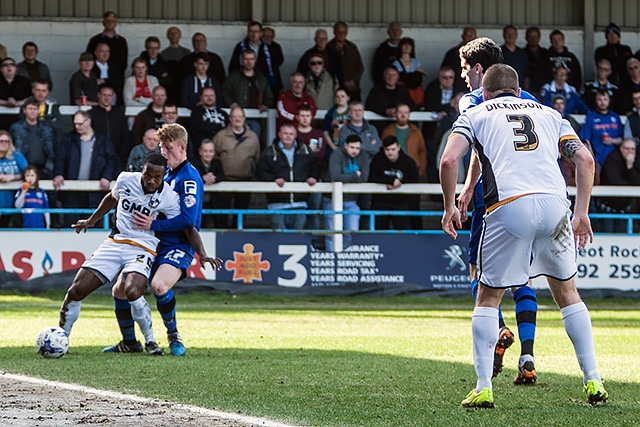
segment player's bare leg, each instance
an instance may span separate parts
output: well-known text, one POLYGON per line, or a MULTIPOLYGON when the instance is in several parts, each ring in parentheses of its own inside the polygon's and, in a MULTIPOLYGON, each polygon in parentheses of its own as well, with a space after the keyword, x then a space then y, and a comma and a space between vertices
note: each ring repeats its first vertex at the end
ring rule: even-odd
POLYGON ((175 284, 182 277, 182 270, 170 264, 160 264, 152 277, 151 285, 157 304, 157 308, 163 319, 167 332, 170 350, 173 355, 180 356, 185 353, 185 348, 177 329, 177 325, 175 311, 176 302, 175 295, 172 289, 175 284))
POLYGON ((75 322, 79 317, 81 306, 81 301, 94 291, 104 284, 103 280, 96 275, 93 270, 86 268, 80 268, 66 294, 61 307, 59 317, 59 325, 70 335, 71 330, 75 322))

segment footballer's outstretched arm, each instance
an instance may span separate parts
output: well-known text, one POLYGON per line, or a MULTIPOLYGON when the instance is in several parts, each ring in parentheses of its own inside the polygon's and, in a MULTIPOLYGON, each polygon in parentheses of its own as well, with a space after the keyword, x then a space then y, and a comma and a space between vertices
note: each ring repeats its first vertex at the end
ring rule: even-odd
POLYGON ((199 232, 197 231, 195 227, 192 226, 184 230, 188 238, 189 242, 199 256, 201 266, 205 269, 207 263, 211 264, 212 268, 215 270, 220 270, 222 266, 222 260, 218 258, 209 257, 207 254, 199 232))
POLYGON ((93 227, 97 221, 104 217, 109 211, 116 207, 118 201, 113 196, 110 191, 101 201, 99 205, 96 209, 91 215, 88 219, 81 219, 71 226, 78 234, 82 229, 86 232, 87 228, 93 227))

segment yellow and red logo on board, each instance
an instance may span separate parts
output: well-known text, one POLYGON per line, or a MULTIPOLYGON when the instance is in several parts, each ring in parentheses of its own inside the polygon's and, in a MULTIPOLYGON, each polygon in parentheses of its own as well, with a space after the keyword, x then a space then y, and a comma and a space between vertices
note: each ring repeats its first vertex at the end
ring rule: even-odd
POLYGON ((253 280, 262 281, 262 271, 266 272, 270 270, 270 262, 262 259, 262 252, 254 252, 254 247, 250 242, 243 245, 243 252, 234 251, 234 261, 228 260, 225 263, 225 268, 229 271, 234 270, 232 281, 244 281, 244 283, 253 283, 253 280))

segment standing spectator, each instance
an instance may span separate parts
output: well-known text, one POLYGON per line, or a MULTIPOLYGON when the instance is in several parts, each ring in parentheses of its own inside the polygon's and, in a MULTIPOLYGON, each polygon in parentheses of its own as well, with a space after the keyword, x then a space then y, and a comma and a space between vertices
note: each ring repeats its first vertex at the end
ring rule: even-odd
POLYGON ((207 54, 202 51, 193 56, 195 59, 194 64, 194 72, 183 79, 181 89, 181 106, 194 110, 199 101, 202 90, 206 87, 213 87, 219 97, 221 92, 220 82, 208 74, 208 70, 210 66, 209 58, 207 54))
MULTIPOLYGON (((412 110, 416 110, 416 105, 405 86, 399 84, 399 72, 395 67, 391 66, 384 69, 384 76, 385 84, 381 86, 374 86, 368 94, 366 102, 366 109, 386 117, 396 118, 396 106, 401 103, 409 105, 412 110)), ((380 122, 375 125, 380 130, 386 126, 386 122, 380 122)))
POLYGON ((528 56, 529 64, 529 75, 530 77, 529 90, 534 96, 539 97, 539 93, 542 86, 547 82, 551 80, 551 77, 547 78, 545 67, 545 63, 547 54, 547 50, 542 47, 539 43, 541 38, 541 34, 540 29, 536 26, 527 27, 525 38, 527 42, 525 49, 528 56))
POLYGON ((91 108, 89 113, 91 118, 92 127, 95 132, 106 136, 111 143, 120 160, 120 166, 117 173, 125 168, 127 159, 131 148, 128 124, 124 111, 121 107, 113 105, 114 89, 105 84, 100 87, 98 94, 98 105, 91 108))
MULTIPOLYGON (((637 144, 634 139, 625 138, 616 149, 613 150, 606 158, 602 167, 600 185, 633 186, 640 186, 640 163, 636 155, 637 144)), ((628 213, 633 212, 635 199, 628 197, 611 197, 609 198, 600 198, 596 203, 597 208, 599 213, 628 213)), ((600 232, 613 233, 625 233, 627 229, 627 220, 611 219, 599 219, 600 232)))
POLYGON ((109 63, 110 53, 109 45, 103 42, 99 42, 96 46, 94 53, 95 62, 92 71, 98 78, 97 82, 99 86, 105 84, 113 88, 115 95, 112 101, 115 105, 123 105, 124 70, 118 69, 117 65, 109 63))
POLYGON ((31 85, 33 98, 38 102, 39 108, 38 120, 41 121, 47 122, 56 132, 60 130, 62 126, 62 118, 59 110, 59 106, 54 98, 49 97, 50 89, 48 82, 41 80, 34 80, 31 85))
POLYGON ((596 79, 585 83, 583 95, 583 100, 588 107, 592 110, 596 109, 595 102, 595 97, 598 91, 604 90, 608 91, 611 99, 611 104, 614 111, 618 112, 618 92, 619 88, 608 80, 612 71, 610 62, 606 59, 600 59, 596 65, 596 71, 597 77, 596 79))
POLYGON ((200 145, 203 140, 212 140, 219 131, 228 126, 229 122, 229 117, 227 113, 221 109, 217 109, 216 94, 213 88, 205 87, 202 91, 199 104, 191 111, 190 132, 192 141, 188 149, 189 159, 196 159, 198 156, 200 145))
POLYGON ((516 43, 518 36, 517 28, 513 25, 506 25, 503 29, 504 44, 501 46, 505 63, 513 67, 518 74, 520 86, 528 90, 530 77, 529 74, 529 61, 527 53, 525 50, 517 46, 516 43))
POLYGON ((263 39, 263 25, 258 21, 250 21, 247 26, 247 36, 235 46, 229 64, 229 72, 243 68, 244 60, 243 52, 248 49, 253 51, 256 56, 256 61, 255 68, 266 77, 274 99, 278 97, 283 86, 279 68, 285 60, 282 53, 270 47, 263 39))
POLYGON ((389 37, 378 46, 374 54, 371 71, 371 74, 374 85, 383 85, 384 83, 383 73, 385 68, 393 64, 397 60, 399 59, 398 53, 399 51, 398 47, 402 36, 403 30, 399 22, 392 22, 388 24, 387 33, 389 37))
POLYGON ((46 179, 51 179, 54 165, 56 140, 54 130, 47 122, 38 120, 39 108, 38 102, 34 98, 29 97, 22 106, 22 110, 24 118, 12 124, 9 131, 15 147, 21 154, 25 156, 27 163, 37 168, 38 175, 46 179))
MULTIPOLYGON (((215 147, 213 142, 209 139, 203 139, 198 150, 198 156, 191 163, 198 171, 202 179, 206 190, 207 186, 213 185, 225 180, 222 164, 219 159, 215 158, 215 147)), ((225 193, 214 193, 205 191, 203 202, 203 209, 216 209, 223 208, 225 204, 219 202, 226 197, 225 193)), ((223 215, 202 215, 202 228, 209 228, 220 227, 227 222, 223 215)))
MULTIPOLYGON (((6 57, 0 61, 0 106, 11 107, 20 107, 31 94, 31 85, 28 78, 16 74, 16 62, 11 57, 6 57)), ((0 115, 0 129, 8 129, 12 123, 18 120, 18 115, 0 115)))
POLYGON ((633 103, 632 111, 628 118, 629 127, 633 137, 636 141, 640 141, 640 89, 638 89, 633 91, 631 95, 633 103))
POLYGON ((317 110, 315 100, 309 94, 305 93, 305 76, 295 71, 291 76, 290 81, 290 89, 282 93, 279 97, 276 105, 278 113, 278 128, 285 123, 291 123, 297 128, 297 121, 296 117, 297 107, 301 105, 311 105, 314 117, 317 110))
POLYGON ((576 55, 569 51, 565 44, 565 37, 562 31, 555 29, 550 34, 550 46, 547 52, 547 60, 544 67, 545 71, 545 79, 547 82, 553 79, 554 70, 559 66, 563 66, 568 71, 569 75, 567 82, 578 90, 580 90, 583 82, 581 65, 576 55))
POLYGON ((334 100, 336 104, 328 110, 323 121, 322 128, 325 136, 325 140, 330 150, 326 150, 329 155, 333 149, 334 151, 340 143, 339 135, 342 127, 350 120, 349 113, 349 106, 350 98, 348 92, 343 88, 338 88, 335 92, 334 100))
MULTIPOLYGON (((313 154, 305 144, 296 140, 297 132, 296 127, 291 123, 283 123, 278 132, 278 138, 269 146, 265 149, 256 167, 257 177, 259 181, 272 181, 282 188, 286 182, 306 182, 312 186, 318 181, 318 175, 317 166, 313 154)), ((308 194, 304 193, 267 193, 268 209, 272 210, 289 209, 306 209, 308 194)), ((300 230, 304 228, 307 215, 301 214, 290 215, 278 214, 271 214, 271 227, 275 230, 289 229, 300 230)))
POLYGON ((268 46, 272 56, 273 62, 277 64, 277 66, 275 69, 278 92, 277 95, 274 91, 274 97, 278 96, 284 87, 279 67, 281 66, 284 61, 284 56, 282 48, 280 44, 275 41, 275 30, 271 27, 263 27, 263 40, 268 46))
POLYGON ((167 29, 166 35, 168 39, 170 44, 164 49, 161 52, 162 57, 167 61, 172 61, 179 62, 182 58, 190 53, 189 49, 185 47, 180 45, 180 41, 182 34, 180 28, 172 26, 167 29))
POLYGON ((381 135, 382 142, 388 137, 392 135, 403 152, 416 162, 419 178, 426 178, 427 167, 429 155, 425 147, 425 143, 421 130, 414 124, 409 122, 410 112, 409 106, 405 104, 399 104, 397 108, 397 116, 396 121, 388 125, 383 131, 381 135))
POLYGON ((552 98, 559 94, 565 97, 566 103, 566 114, 586 114, 590 110, 582 100, 575 88, 567 83, 568 75, 568 71, 563 65, 559 65, 554 72, 554 80, 542 87, 540 94, 545 105, 550 106, 552 98))
POLYGON ((631 95, 634 91, 640 89, 640 60, 631 57, 627 62, 627 79, 622 82, 619 93, 618 104, 618 111, 626 115, 632 110, 633 106, 631 95))
POLYGON ((146 107, 148 103, 152 102, 152 92, 155 87, 159 85, 158 79, 154 76, 148 75, 147 71, 147 62, 141 58, 135 58, 132 64, 133 75, 126 79, 123 92, 124 102, 125 106, 141 106, 146 107))
POLYGON ((621 34, 621 30, 615 23, 611 22, 605 29, 606 45, 598 47, 595 51, 595 61, 596 65, 601 59, 608 59, 611 65, 612 71, 609 81, 620 88, 628 81, 628 77, 624 70, 627 68, 627 62, 632 56, 631 48, 627 45, 620 44, 621 34))
POLYGON ((379 151, 381 144, 377 129, 366 120, 364 118, 364 107, 362 103, 358 101, 352 101, 349 105, 349 121, 343 125, 339 132, 339 138, 340 145, 344 145, 349 135, 357 134, 361 143, 360 150, 364 154, 368 155, 369 159, 379 151))
POLYGON ((34 42, 29 41, 23 44, 22 49, 23 61, 17 64, 17 74, 28 78, 32 82, 39 80, 46 80, 51 88, 52 86, 52 79, 50 73, 49 67, 45 64, 37 60, 38 48, 34 42))
MULTIPOLYGON (((105 135, 94 132, 89 111, 79 111, 72 117, 75 130, 65 135, 59 145, 56 153, 53 183, 55 189, 59 190, 64 184, 66 180, 92 180, 99 181, 99 188, 103 191, 81 192, 64 191, 58 195, 65 208, 95 208, 109 189, 110 181, 116 178, 119 170, 119 159, 112 144, 105 135)), ((80 214, 65 215, 65 228, 79 220, 80 214)))
POLYGON ((359 50, 355 43, 347 40, 348 30, 348 25, 343 21, 339 21, 334 24, 334 37, 328 44, 328 48, 333 50, 337 55, 339 59, 340 73, 337 75, 340 80, 340 84, 348 90, 350 97, 354 100, 361 100, 361 94, 360 81, 364 71, 364 67, 359 50))
POLYGON ((581 129, 580 138, 589 142, 593 149, 596 162, 596 168, 600 170, 607 156, 622 142, 624 129, 618 114, 609 110, 610 98, 607 91, 601 91, 596 96, 596 110, 588 113, 584 124, 581 129))
POLYGON ((341 72, 339 67, 340 59, 335 51, 331 49, 327 49, 329 39, 326 29, 317 29, 314 38, 315 45, 304 52, 298 62, 297 71, 307 76, 310 70, 309 61, 312 55, 321 55, 325 60, 324 68, 330 72, 335 77, 340 80, 339 72, 341 72))
POLYGON ((183 57, 180 61, 178 74, 174 77, 178 80, 175 82, 179 85, 184 79, 187 76, 194 72, 195 62, 205 53, 208 59, 209 66, 207 70, 207 75, 218 81, 219 84, 223 84, 226 77, 223 61, 219 55, 207 49, 207 38, 202 32, 193 33, 192 39, 193 51, 183 57))
POLYGON ((305 92, 313 98, 318 109, 328 109, 333 106, 335 90, 338 88, 338 80, 326 69, 326 59, 320 52, 309 55, 308 67, 309 71, 306 76, 306 81, 305 92))
MULTIPOLYGON (((333 182, 356 183, 367 182, 369 173, 370 156, 361 150, 362 142, 360 136, 353 134, 347 137, 345 143, 332 153, 329 163, 329 168, 330 180, 333 182)), ((344 225, 343 230, 348 231, 360 230, 360 214, 348 214, 343 216, 344 225)), ((343 194, 343 211, 359 212, 360 208, 356 201, 358 195, 354 194, 343 194)), ((325 230, 333 230, 333 215, 325 215, 324 220, 324 226, 325 230)), ((325 243, 327 251, 334 251, 334 246, 333 236, 327 234, 325 243)), ((332 199, 328 196, 323 196, 323 208, 326 210, 332 210, 332 199)), ((352 239, 351 234, 344 234, 344 248, 348 247, 352 239)))
MULTIPOLYGON (((39 187, 39 181, 38 170, 34 165, 29 165, 24 170, 24 182, 20 189, 15 193, 14 208, 27 210, 34 209, 49 209, 49 201, 46 192, 39 187)), ((44 213, 22 213, 22 228, 50 228, 50 212, 44 213)))
MULTIPOLYGON (((20 152, 16 150, 9 133, 4 130, 0 130, 0 183, 6 183, 22 180, 22 173, 28 165, 26 159, 20 152)), ((13 208, 13 192, 10 190, 0 190, 0 208, 13 208)), ((0 228, 6 228, 10 226, 12 215, 0 214, 0 228)))
POLYGON ((70 93, 69 99, 72 104, 80 106, 85 105, 93 106, 98 105, 98 92, 99 86, 98 81, 98 77, 93 70, 94 64, 94 57, 92 53, 82 52, 79 57, 78 63, 79 69, 72 75, 69 83, 70 93))
POLYGON ((148 70, 148 74, 155 76, 158 80, 160 85, 166 88, 172 85, 172 77, 170 71, 170 66, 168 62, 160 53, 160 48, 161 44, 159 38, 155 36, 150 36, 145 39, 145 50, 140 53, 139 57, 147 61, 148 70))
POLYGON ((398 44, 397 58, 392 64, 400 72, 400 80, 408 90, 417 108, 424 106, 424 90, 422 86, 425 75, 421 62, 415 56, 415 44, 413 38, 402 38, 398 44))
POLYGON ((165 122, 163 116, 163 108, 167 100, 167 94, 165 88, 160 85, 154 88, 152 92, 152 102, 149 103, 146 108, 139 113, 136 117, 133 129, 133 146, 137 145, 142 142, 142 138, 147 129, 159 129, 165 122))
MULTIPOLYGON (((370 165, 369 182, 386 184, 387 190, 392 190, 398 188, 405 183, 419 183, 418 169, 415 161, 402 150, 395 136, 390 135, 383 139, 381 150, 373 158, 370 165)), ((412 209, 409 199, 406 195, 397 195, 385 193, 377 193, 372 196, 371 210, 408 210, 412 209)), ((395 230, 406 230, 411 228, 410 218, 405 216, 389 215, 376 215, 375 220, 375 229, 380 230, 390 229, 392 224, 395 230)))
POLYGON ((448 50, 445 55, 441 64, 441 68, 447 66, 454 70, 455 79, 454 84, 454 90, 457 92, 462 92, 464 93, 469 92, 467 86, 461 76, 462 70, 460 62, 459 49, 470 41, 477 38, 477 33, 475 28, 471 27, 465 27, 461 35, 462 42, 448 50))
POLYGON ((153 152, 160 153, 159 142, 156 136, 156 129, 150 128, 144 132, 141 144, 135 145, 131 151, 127 160, 127 166, 126 170, 130 172, 136 172, 141 171, 143 165, 144 165, 146 156, 153 152))
POLYGON ((100 42, 106 43, 110 48, 110 55, 109 62, 117 67, 122 73, 120 80, 124 80, 124 73, 128 66, 128 47, 126 39, 115 31, 118 23, 118 17, 114 11, 108 11, 103 14, 103 32, 92 37, 89 41, 86 50, 89 53, 93 53, 100 42))
MULTIPOLYGON (((253 180, 255 166, 259 160, 260 152, 260 142, 257 135, 246 124, 246 115, 241 107, 232 107, 230 114, 230 124, 224 129, 217 133, 214 138, 215 156, 219 158, 222 163, 225 176, 228 181, 249 181, 253 180)), ((251 193, 235 192, 228 199, 224 200, 225 208, 231 208, 233 202, 234 209, 249 209, 251 193)), ((237 228, 237 217, 232 223, 232 228, 237 228)), ((227 229, 227 224, 217 226, 227 229)))

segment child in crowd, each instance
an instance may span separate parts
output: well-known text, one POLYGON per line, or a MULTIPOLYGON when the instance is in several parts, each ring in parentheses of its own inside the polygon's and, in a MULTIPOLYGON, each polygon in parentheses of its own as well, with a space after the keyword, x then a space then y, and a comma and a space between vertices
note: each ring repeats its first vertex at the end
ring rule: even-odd
MULTIPOLYGON (((39 178, 36 166, 28 165, 24 171, 24 177, 25 181, 15 195, 15 199, 14 206, 19 209, 49 209, 49 204, 46 192, 39 188, 39 178)), ((23 228, 50 228, 50 213, 22 213, 23 228)))

